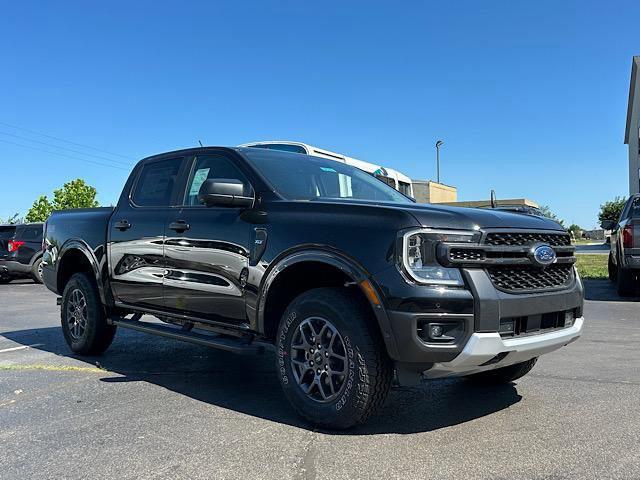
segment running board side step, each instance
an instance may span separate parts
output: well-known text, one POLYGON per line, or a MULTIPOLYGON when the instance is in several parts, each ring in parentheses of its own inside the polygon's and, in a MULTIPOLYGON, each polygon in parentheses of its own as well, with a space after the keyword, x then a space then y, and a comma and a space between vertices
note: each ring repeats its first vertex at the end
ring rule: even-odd
POLYGON ((265 350, 264 345, 254 342, 248 343, 243 339, 237 339, 228 337, 207 335, 196 332, 180 330, 174 328, 156 324, 118 318, 112 318, 112 323, 117 326, 142 332, 209 347, 234 353, 244 355, 251 355, 262 354, 265 350))

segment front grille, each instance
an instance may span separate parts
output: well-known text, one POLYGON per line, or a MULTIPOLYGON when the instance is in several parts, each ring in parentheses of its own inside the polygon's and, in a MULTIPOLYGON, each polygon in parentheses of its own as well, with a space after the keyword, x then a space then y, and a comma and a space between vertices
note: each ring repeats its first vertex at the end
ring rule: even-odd
POLYGON ((572 264, 555 264, 543 269, 528 265, 517 266, 511 265, 489 267, 486 270, 492 282, 496 288, 512 292, 525 293, 530 291, 559 289, 568 287, 573 279, 573 268, 572 264))
POLYGON ((484 243, 489 245, 498 246, 522 246, 531 245, 537 243, 544 243, 553 246, 567 246, 571 245, 570 235, 563 233, 549 233, 527 232, 492 232, 487 234, 484 243))

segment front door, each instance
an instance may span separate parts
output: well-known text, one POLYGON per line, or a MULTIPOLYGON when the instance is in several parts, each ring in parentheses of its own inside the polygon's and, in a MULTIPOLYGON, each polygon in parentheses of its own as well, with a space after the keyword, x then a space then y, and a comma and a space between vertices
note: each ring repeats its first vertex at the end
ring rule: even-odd
POLYGON ((163 292, 164 263, 163 250, 165 224, 175 193, 178 175, 184 158, 169 158, 145 162, 138 171, 137 177, 129 189, 122 197, 109 225, 109 258, 111 286, 117 300, 127 304, 153 307, 160 309, 164 307, 163 292))
POLYGON ((193 159, 183 198, 183 207, 175 209, 167 220, 165 250, 166 273, 164 279, 165 302, 168 309, 178 312, 225 323, 242 324, 246 322, 244 286, 248 272, 249 253, 248 248, 252 226, 241 218, 241 208, 207 207, 200 204, 197 197, 201 185, 206 179, 220 178, 241 180, 245 185, 246 193, 252 190, 247 179, 233 159, 223 154, 205 154, 193 159))

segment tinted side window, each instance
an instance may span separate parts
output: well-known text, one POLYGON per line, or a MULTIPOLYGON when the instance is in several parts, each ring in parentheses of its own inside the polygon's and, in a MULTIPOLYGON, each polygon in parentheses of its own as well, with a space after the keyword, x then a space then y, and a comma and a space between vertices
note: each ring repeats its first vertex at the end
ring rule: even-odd
POLYGON ((630 198, 625 205, 622 211, 621 212, 620 217, 617 222, 621 222, 627 218, 628 218, 628 216, 632 201, 632 198, 630 198))
POLYGON ((218 155, 207 155, 196 158, 187 186, 184 204, 191 206, 201 205, 197 198, 200 188, 205 180, 217 178, 218 179, 236 179, 241 181, 245 184, 244 191, 244 195, 250 195, 251 187, 245 176, 231 159, 218 155))
POLYGON ((42 227, 38 226, 27 226, 18 234, 22 240, 27 241, 42 241, 42 227))
POLYGON ((132 197, 133 202, 138 206, 170 206, 172 193, 181 164, 183 158, 175 158, 149 163, 144 165, 137 182, 132 197))

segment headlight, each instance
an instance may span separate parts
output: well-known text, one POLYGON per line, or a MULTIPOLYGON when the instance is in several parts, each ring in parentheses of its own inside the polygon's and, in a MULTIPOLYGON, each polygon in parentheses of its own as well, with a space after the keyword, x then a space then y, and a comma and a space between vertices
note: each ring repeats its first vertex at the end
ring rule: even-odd
POLYGON ((454 243, 477 243, 481 233, 472 231, 453 231, 424 229, 406 233, 403 238, 403 247, 402 259, 404 268, 413 279, 420 283, 438 285, 460 286, 464 285, 461 273, 458 268, 447 268, 439 264, 436 257, 436 248, 439 242, 454 243))

